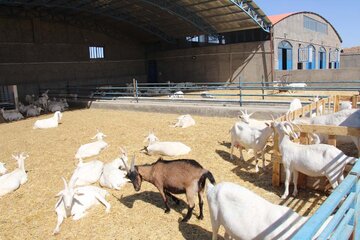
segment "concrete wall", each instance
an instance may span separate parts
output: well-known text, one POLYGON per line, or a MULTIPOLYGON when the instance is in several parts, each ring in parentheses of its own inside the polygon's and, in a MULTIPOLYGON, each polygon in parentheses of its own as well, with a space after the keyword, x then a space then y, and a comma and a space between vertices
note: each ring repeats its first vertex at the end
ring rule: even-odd
POLYGON ((360 54, 341 54, 341 68, 360 68, 360 54))
POLYGON ((34 87, 45 86, 49 87, 54 86, 62 86, 67 84, 74 85, 99 83, 97 82, 107 83, 130 82, 134 76, 139 80, 146 80, 145 53, 144 46, 132 39, 128 39, 125 32, 124 38, 118 39, 111 38, 104 34, 59 23, 53 23, 41 21, 37 19, 11 18, 0 18, 0 85, 11 84, 19 84, 19 92, 27 90, 31 94, 34 87), (104 46, 105 59, 97 60, 90 60, 89 55, 89 46, 104 46))
POLYGON ((286 74, 290 74, 289 81, 294 82, 306 82, 327 81, 356 80, 360 80, 360 68, 348 68, 346 69, 341 67, 340 69, 312 70, 297 70, 287 71, 275 70, 275 75, 274 80, 280 80, 282 76, 286 74))
POLYGON ((242 81, 261 81, 263 75, 265 81, 271 81, 270 77, 271 71, 271 62, 270 41, 258 42, 223 45, 175 50, 159 52, 151 54, 148 58, 156 60, 158 68, 158 82, 164 82, 168 81, 175 82, 213 82, 238 81, 240 76, 242 81))
POLYGON ((339 38, 333 28, 322 18, 315 14, 307 13, 300 13, 288 17, 274 25, 273 29, 274 33, 274 61, 275 69, 279 69, 278 66, 278 53, 277 51, 279 43, 284 40, 289 41, 293 48, 292 60, 293 64, 293 69, 297 69, 298 58, 298 54, 299 44, 301 47, 305 47, 311 44, 315 47, 316 53, 316 69, 320 68, 319 67, 319 51, 320 47, 326 48, 326 68, 328 68, 329 56, 329 50, 340 49, 341 43, 339 38), (310 30, 304 27, 304 16, 307 16, 313 19, 328 25, 328 33, 326 34, 310 30))

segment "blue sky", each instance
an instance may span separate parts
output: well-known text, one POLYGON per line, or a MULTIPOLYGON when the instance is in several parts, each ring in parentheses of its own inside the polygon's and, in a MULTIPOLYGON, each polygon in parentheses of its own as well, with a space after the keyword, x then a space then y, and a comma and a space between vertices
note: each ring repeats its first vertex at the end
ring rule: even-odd
POLYGON ((266 15, 273 15, 292 12, 305 11, 311 11, 319 14, 329 21, 333 25, 340 35, 343 41, 342 48, 357 46, 360 46, 360 30, 359 26, 360 12, 360 0, 343 0, 339 1, 331 0, 264 0, 254 0, 255 3, 264 11, 266 15))

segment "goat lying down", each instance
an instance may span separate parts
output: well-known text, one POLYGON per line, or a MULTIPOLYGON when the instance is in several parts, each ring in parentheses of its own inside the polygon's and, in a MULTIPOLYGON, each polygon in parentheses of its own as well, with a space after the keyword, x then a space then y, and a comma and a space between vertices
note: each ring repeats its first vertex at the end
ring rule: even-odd
MULTIPOLYGON (((273 204, 249 190, 239 185, 228 182, 223 182, 215 185, 208 183, 206 193, 209 206, 212 229, 212 240, 216 240, 218 236, 218 231, 220 226, 225 227, 225 239, 229 239, 229 235, 234 239, 257 239, 261 240, 274 239, 290 239, 307 220, 309 218, 301 216, 288 207, 273 204)), ((326 226, 333 217, 329 217, 325 223, 318 231, 315 235, 315 238, 326 226)))
POLYGON ((17 155, 12 155, 13 158, 17 161, 18 165, 18 167, 14 170, 13 171, 8 173, 1 176, 0 177, 0 197, 5 195, 16 190, 22 185, 26 183, 28 179, 27 176, 25 169, 24 161, 29 156, 22 153, 21 153, 17 155))
POLYGON ((198 219, 203 219, 203 196, 206 179, 209 179, 211 183, 215 184, 215 180, 211 172, 203 168, 199 163, 194 160, 188 159, 182 159, 170 161, 167 161, 160 158, 152 164, 140 165, 135 166, 135 156, 132 161, 130 170, 124 161, 127 172, 127 178, 129 178, 133 185, 135 190, 139 192, 143 180, 151 183, 159 190, 165 205, 165 213, 170 213, 170 208, 168 202, 168 196, 179 205, 180 200, 171 194, 181 194, 185 193, 188 201, 188 212, 182 221, 185 222, 191 218, 193 210, 195 206, 195 202, 194 198, 196 194, 198 195, 200 212, 198 219))
POLYGON ((73 220, 78 220, 85 216, 87 213, 86 211, 94 205, 101 203, 106 207, 106 213, 110 212, 111 205, 107 202, 105 198, 108 194, 106 190, 93 186, 87 186, 74 188, 74 187, 70 182, 69 186, 63 177, 64 189, 56 195, 59 199, 55 205, 55 210, 57 214, 57 224, 52 234, 58 234, 60 230, 60 226, 65 218, 73 216, 73 220))
POLYGON ((149 133, 149 135, 145 138, 144 142, 148 141, 149 142, 148 146, 144 148, 147 154, 151 155, 160 154, 158 155, 171 156, 177 156, 184 155, 188 154, 191 150, 191 148, 184 144, 180 142, 162 142, 153 134, 155 133, 149 133))

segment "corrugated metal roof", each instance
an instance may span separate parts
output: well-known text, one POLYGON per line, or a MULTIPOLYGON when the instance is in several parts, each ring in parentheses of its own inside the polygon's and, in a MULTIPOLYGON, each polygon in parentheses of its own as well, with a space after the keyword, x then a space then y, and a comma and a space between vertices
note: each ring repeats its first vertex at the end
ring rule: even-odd
MULTIPOLYGON (((84 0, 80 1, 64 0, 0 0, 0 6, 2 6, 31 9, 40 9, 51 12, 50 14, 61 14, 70 16, 73 18, 87 16, 94 16, 99 20, 103 19, 108 24, 109 20, 125 23, 136 27, 141 31, 146 31, 152 35, 167 41, 171 41, 185 36, 203 34, 208 34, 215 35, 221 33, 256 28, 261 28, 267 31, 271 25, 270 21, 261 9, 251 0, 84 0)), ((147 40, 154 39, 150 36, 147 40)))

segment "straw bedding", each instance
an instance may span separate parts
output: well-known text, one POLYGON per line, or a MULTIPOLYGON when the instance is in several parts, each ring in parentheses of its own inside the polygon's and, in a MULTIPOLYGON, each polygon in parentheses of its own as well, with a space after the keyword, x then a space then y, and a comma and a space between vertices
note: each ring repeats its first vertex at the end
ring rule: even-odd
MULTIPOLYGON (((173 128, 169 126, 178 116, 171 114, 149 113, 93 109, 64 112, 62 123, 58 128, 45 130, 33 130, 32 125, 37 118, 33 118, 11 123, 0 124, 0 161, 7 163, 7 168, 12 171, 17 163, 11 158, 11 154, 24 151, 30 156, 25 163, 29 180, 16 191, 0 198, 0 239, 145 239, 211 239, 211 226, 206 198, 204 206, 204 220, 197 220, 199 209, 197 204, 193 216, 188 223, 179 223, 186 212, 186 199, 184 195, 177 195, 183 200, 179 206, 170 201, 171 210, 170 214, 165 214, 162 200, 156 188, 145 181, 140 192, 135 192, 131 184, 127 184, 121 191, 110 190, 107 199, 112 206, 111 213, 107 214, 104 206, 98 205, 90 210, 87 216, 77 222, 69 218, 64 220, 59 235, 54 237, 51 235, 56 223, 56 217, 54 206, 57 200, 55 196, 63 187, 61 176, 69 179, 75 167, 74 156, 79 146, 90 141, 98 128, 108 136, 105 140, 111 145, 95 158, 107 163, 119 155, 119 146, 125 146, 130 156, 136 154, 138 164, 150 163, 157 160, 158 156, 148 156, 138 151, 144 147, 143 139, 152 128, 160 140, 182 141, 193 149, 187 157, 197 160, 202 166, 212 172, 217 182, 226 181, 234 182, 250 189, 271 202, 288 206, 303 215, 312 214, 327 196, 322 192, 300 190, 298 197, 283 201, 279 198, 284 188, 274 188, 271 184, 271 171, 270 154, 266 154, 268 170, 264 172, 261 167, 259 173, 254 172, 253 154, 245 154, 245 163, 237 158, 233 161, 229 160, 230 135, 228 131, 236 119, 194 116, 197 125, 186 129, 173 128)), ((225 232, 221 228, 220 235, 225 232)), ((37 119, 49 117, 42 116, 37 119)), ((237 149, 235 154, 239 156, 237 149)))

